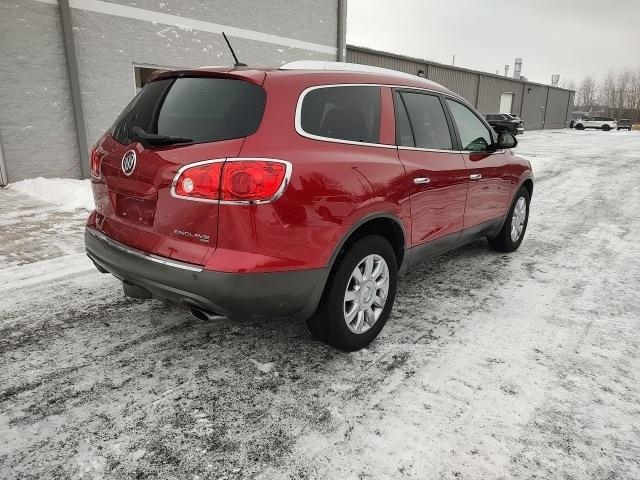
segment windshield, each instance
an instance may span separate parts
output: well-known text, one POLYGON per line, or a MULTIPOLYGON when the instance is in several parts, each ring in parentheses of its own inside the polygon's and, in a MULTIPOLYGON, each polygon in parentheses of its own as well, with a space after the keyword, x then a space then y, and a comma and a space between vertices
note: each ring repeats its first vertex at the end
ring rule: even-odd
POLYGON ((184 77, 158 80, 147 84, 126 107, 114 124, 111 130, 112 137, 124 146, 132 142, 132 128, 138 127, 150 134, 164 135, 170 137, 182 137, 190 139, 195 143, 211 142, 248 136, 257 130, 264 110, 266 95, 261 87, 245 81, 225 78, 184 77))

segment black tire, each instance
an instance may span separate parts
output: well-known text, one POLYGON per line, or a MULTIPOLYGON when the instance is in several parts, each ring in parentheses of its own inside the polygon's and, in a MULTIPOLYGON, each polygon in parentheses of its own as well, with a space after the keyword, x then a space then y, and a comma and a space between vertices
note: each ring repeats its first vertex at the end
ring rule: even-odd
POLYGON ((610 126, 606 124, 601 127, 603 131, 608 131, 612 128, 610 126))
POLYGON ((311 333, 319 340, 343 351, 354 351, 362 349, 374 340, 384 326, 390 314, 395 298, 397 290, 397 263, 395 254, 391 245, 385 238, 378 235, 369 235, 356 241, 337 259, 326 285, 323 295, 317 310, 313 316, 307 320, 307 325, 311 333), (388 268, 388 282, 389 286, 384 305, 377 320, 366 332, 357 334, 351 331, 347 326, 345 318, 345 296, 347 288, 351 281, 351 276, 357 266, 369 255, 378 255, 384 259, 388 268))
POLYGON ((583 124, 576 124, 575 127, 576 130, 584 130, 584 128, 585 128, 583 124))
POLYGON ((524 237, 528 223, 529 214, 530 198, 529 192, 525 187, 521 187, 515 196, 503 226, 499 233, 494 237, 488 239, 488 243, 492 249, 502 252, 512 252, 518 249, 524 237), (514 211, 518 202, 523 197, 527 208, 526 209, 522 229, 515 242, 512 237, 512 224, 514 220, 514 211))

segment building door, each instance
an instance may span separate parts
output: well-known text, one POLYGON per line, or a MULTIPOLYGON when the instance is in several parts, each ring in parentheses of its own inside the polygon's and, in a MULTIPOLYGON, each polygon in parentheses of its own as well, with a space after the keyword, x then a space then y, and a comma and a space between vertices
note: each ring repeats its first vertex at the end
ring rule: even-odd
POLYGON ((502 93, 501 96, 500 102, 499 113, 507 113, 507 114, 512 112, 512 107, 514 94, 512 93, 502 93))

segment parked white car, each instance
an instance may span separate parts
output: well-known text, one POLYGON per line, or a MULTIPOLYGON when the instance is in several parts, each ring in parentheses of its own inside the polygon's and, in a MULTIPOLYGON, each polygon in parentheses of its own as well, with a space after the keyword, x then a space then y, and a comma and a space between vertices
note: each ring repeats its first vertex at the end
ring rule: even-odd
POLYGON ((579 120, 575 120, 574 126, 576 129, 581 130, 588 128, 600 129, 604 131, 615 130, 617 129, 617 124, 616 120, 610 117, 589 117, 579 120))

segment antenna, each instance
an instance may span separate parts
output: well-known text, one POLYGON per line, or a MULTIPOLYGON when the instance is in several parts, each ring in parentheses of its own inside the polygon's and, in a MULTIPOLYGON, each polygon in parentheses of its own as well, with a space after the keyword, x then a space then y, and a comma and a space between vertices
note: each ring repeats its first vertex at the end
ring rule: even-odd
POLYGON ((225 33, 223 31, 222 34, 227 45, 235 61, 234 67, 240 67, 247 66, 247 64, 239 62, 237 57, 225 33))

